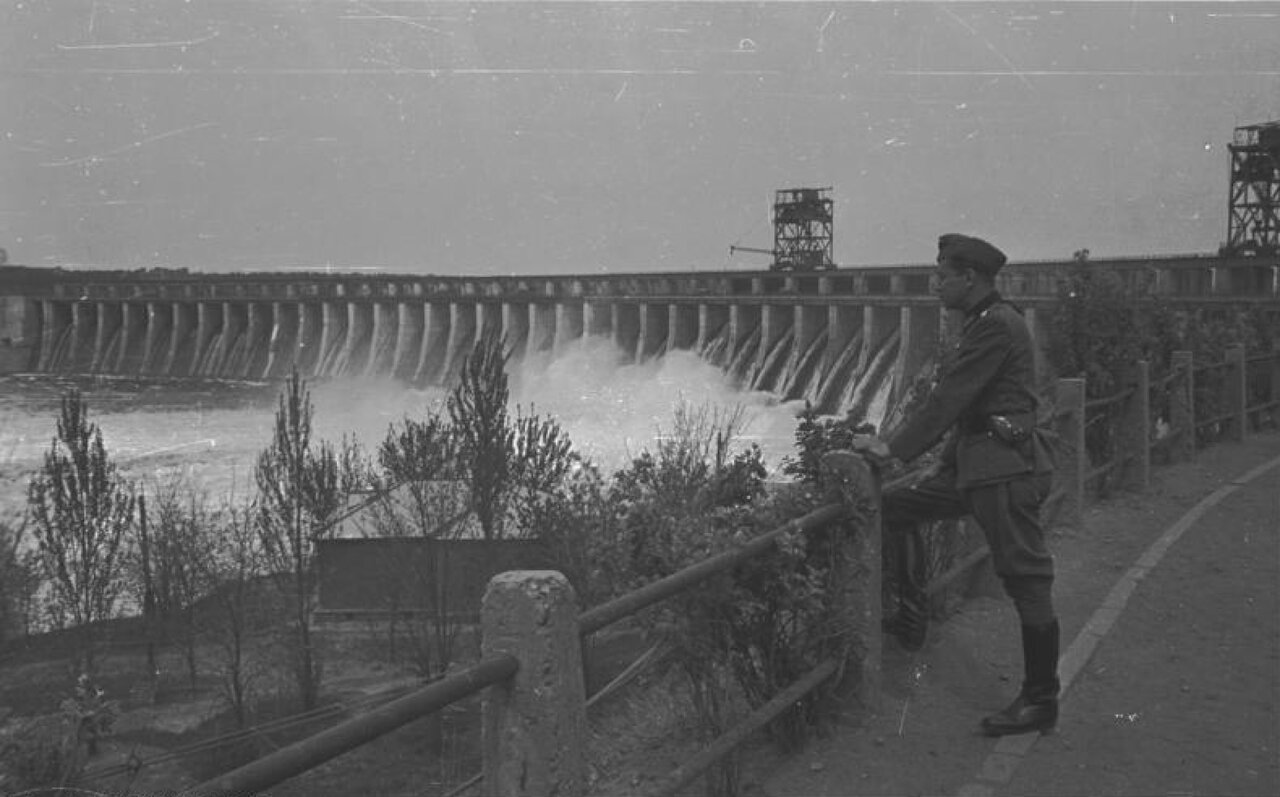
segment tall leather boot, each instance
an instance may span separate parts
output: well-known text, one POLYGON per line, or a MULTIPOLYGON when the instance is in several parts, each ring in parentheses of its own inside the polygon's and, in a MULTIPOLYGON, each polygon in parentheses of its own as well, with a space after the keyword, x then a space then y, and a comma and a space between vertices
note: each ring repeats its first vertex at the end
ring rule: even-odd
POLYGON ((1021 626, 1025 677, 1020 693, 1011 704, 1002 711, 982 719, 982 729, 987 736, 1015 735, 1035 731, 1044 731, 1054 727, 1057 721, 1060 684, 1057 673, 1059 650, 1059 624, 1056 619, 1048 624, 1021 626))

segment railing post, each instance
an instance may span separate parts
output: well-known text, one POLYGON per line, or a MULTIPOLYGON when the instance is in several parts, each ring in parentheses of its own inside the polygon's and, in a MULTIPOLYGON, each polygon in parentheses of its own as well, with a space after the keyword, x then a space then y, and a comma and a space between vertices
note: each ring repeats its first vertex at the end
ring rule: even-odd
POLYGON ((1139 361, 1133 366, 1132 377, 1134 393, 1126 405, 1121 422, 1124 428, 1123 435, 1125 446, 1131 453, 1131 458, 1124 468, 1123 485, 1129 489, 1144 490, 1150 485, 1150 399, 1149 364, 1145 361, 1139 361))
POLYGON ((872 712, 878 710, 881 696, 882 636, 882 540, 880 480, 861 456, 824 457, 824 463, 830 471, 841 502, 849 514, 843 522, 835 523, 830 530, 841 550, 836 558, 837 566, 832 576, 838 590, 837 600, 839 616, 847 619, 847 637, 850 643, 849 658, 846 662, 846 684, 852 686, 859 701, 872 712))
POLYGON ((1245 350, 1243 344, 1232 344, 1225 349, 1226 361, 1229 365, 1225 388, 1225 402, 1227 409, 1234 417, 1230 438, 1238 442, 1243 440, 1247 430, 1247 380, 1245 350))
POLYGON ((1194 403, 1194 373, 1192 352, 1185 350, 1172 352, 1171 361, 1171 368, 1180 376, 1172 382, 1170 390, 1170 421, 1172 432, 1178 436, 1171 448, 1170 454, 1171 462, 1188 462, 1194 457, 1196 438, 1194 403))
POLYGON ((1064 499, 1055 524, 1081 528, 1084 506, 1084 486, 1088 463, 1088 457, 1085 445, 1085 402, 1086 386, 1084 378, 1058 379, 1056 400, 1059 416, 1058 433, 1063 443, 1062 460, 1057 467, 1057 479, 1064 499))
POLYGON ((587 793, 585 753, 587 738, 584 685, 575 593, 566 578, 557 571, 513 571, 495 575, 489 582, 482 603, 481 658, 505 654, 516 657, 521 667, 509 683, 492 687, 486 692, 483 709, 483 772, 486 795, 497 797, 574 797, 587 793))

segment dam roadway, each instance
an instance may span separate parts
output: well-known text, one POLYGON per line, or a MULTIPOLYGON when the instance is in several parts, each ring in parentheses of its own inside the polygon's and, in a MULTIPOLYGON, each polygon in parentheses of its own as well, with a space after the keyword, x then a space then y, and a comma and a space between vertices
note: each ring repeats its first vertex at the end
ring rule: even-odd
MULTIPOLYGON (((86 374, 256 380, 279 379, 295 370, 308 379, 386 378, 420 386, 450 381, 477 340, 489 333, 504 336, 514 358, 556 350, 586 335, 612 338, 624 360, 641 361, 678 349, 693 350, 731 374, 744 387, 772 392, 785 400, 807 398, 823 411, 847 410, 872 399, 852 386, 874 381, 896 397, 934 356, 951 323, 929 290, 931 265, 852 268, 805 272, 759 271, 707 271, 486 277, 309 272, 202 273, 162 269, 131 271, 68 270, 9 266, 0 268, 0 373, 86 374)), ((1114 270, 1122 280, 1180 307, 1261 303, 1280 314, 1280 258, 1171 255, 1087 261, 1090 268, 1114 270)), ((1059 299, 1059 283, 1074 261, 1012 263, 1000 273, 998 288, 1024 308, 1038 339, 1043 340, 1049 311, 1059 299)))

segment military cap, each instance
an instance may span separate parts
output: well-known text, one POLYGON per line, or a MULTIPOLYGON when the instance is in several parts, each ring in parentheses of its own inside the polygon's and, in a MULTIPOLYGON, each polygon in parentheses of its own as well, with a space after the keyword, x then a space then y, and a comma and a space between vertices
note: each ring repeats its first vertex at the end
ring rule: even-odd
POLYGON ((955 233, 940 235, 938 242, 938 261, 948 258, 960 265, 988 275, 995 275, 1006 262, 1006 256, 996 247, 982 239, 955 233))

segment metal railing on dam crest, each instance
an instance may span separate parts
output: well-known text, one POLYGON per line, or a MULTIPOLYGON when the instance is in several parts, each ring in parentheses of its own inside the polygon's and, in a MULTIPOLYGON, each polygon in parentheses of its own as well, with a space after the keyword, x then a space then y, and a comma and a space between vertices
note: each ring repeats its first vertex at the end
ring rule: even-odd
MULTIPOLYGON (((673 350, 694 350, 748 388, 773 392, 785 400, 806 398, 823 411, 848 410, 873 399, 865 385, 897 395, 932 356, 951 322, 930 291, 931 266, 896 266, 808 272, 742 271, 474 277, 427 275, 274 272, 210 274, 160 269, 124 272, 7 267, 0 269, 0 372, 69 373, 266 380, 284 377, 295 369, 305 378, 387 378, 418 385, 448 382, 479 338, 490 333, 504 336, 514 357, 555 350, 587 335, 611 338, 625 359, 641 362, 673 350)), ((1092 266, 1111 269, 1171 300, 1191 304, 1280 301, 1280 259, 1194 255, 1088 261, 1092 266)), ((1024 306, 1036 337, 1043 337, 1043 311, 1055 302, 1065 262, 1011 263, 1000 275, 998 288, 1024 306)))

